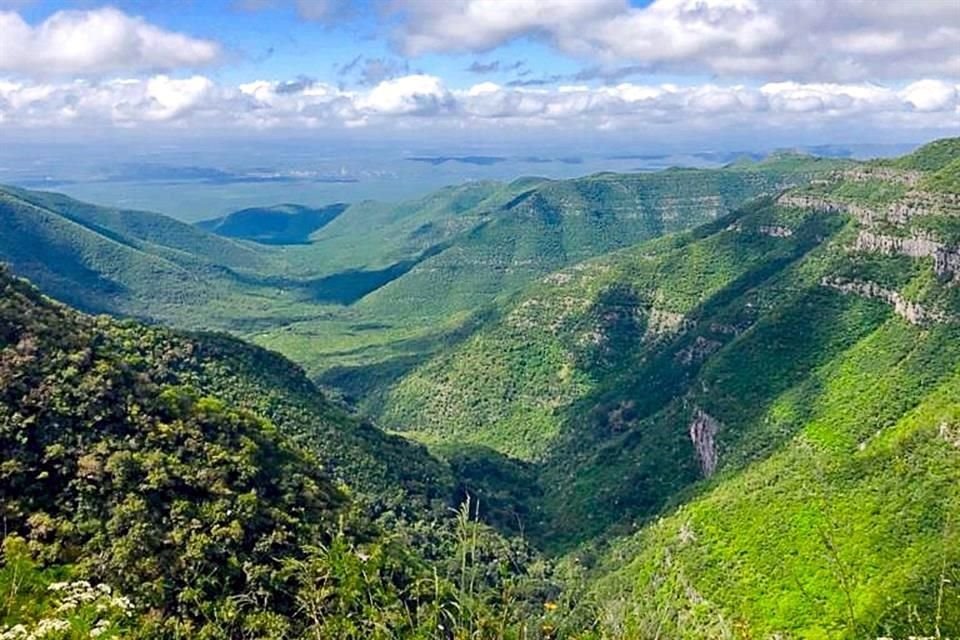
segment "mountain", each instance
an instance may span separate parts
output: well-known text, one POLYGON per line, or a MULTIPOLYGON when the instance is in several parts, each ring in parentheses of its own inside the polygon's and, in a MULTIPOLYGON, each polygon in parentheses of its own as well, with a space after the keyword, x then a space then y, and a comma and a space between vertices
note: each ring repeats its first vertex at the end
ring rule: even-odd
POLYGON ((347 208, 346 204, 339 203, 320 208, 313 208, 292 204, 277 205, 272 207, 249 208, 237 211, 222 217, 200 222, 195 225, 199 228, 221 236, 248 240, 264 244, 276 244, 280 245, 301 244, 309 242, 311 234, 328 224, 347 208))
POLYGON ((236 276, 237 272, 266 270, 269 261, 268 256, 244 245, 206 233, 194 227, 158 214, 97 207, 56 194, 22 190, 5 187, 0 190, 0 215, 4 223, 4 232, 0 238, 0 258, 12 265, 17 273, 33 280, 47 293, 85 310, 154 318, 179 318, 189 325, 189 318, 199 307, 241 295, 246 287, 236 276))
POLYGON ((432 316, 475 308, 479 301, 488 301, 501 294, 512 292, 534 279, 567 265, 657 236, 690 228, 721 216, 751 198, 803 182, 837 164, 833 161, 804 156, 792 156, 718 170, 675 169, 653 173, 623 174, 599 174, 578 179, 514 185, 515 197, 487 214, 483 222, 441 252, 413 268, 409 274, 381 288, 360 302, 361 308, 374 310, 381 317, 393 314, 432 316))
POLYGON ((0 188, 0 214, 7 223, 0 245, 0 258, 47 293, 87 311, 109 313, 190 328, 224 329, 296 358, 314 378, 353 397, 365 397, 372 386, 360 380, 390 380, 472 330, 471 316, 496 297, 511 294, 535 279, 568 264, 668 232, 689 228, 725 213, 753 196, 807 181, 837 165, 838 161, 783 155, 765 161, 740 163, 721 170, 675 170, 646 174, 602 174, 574 180, 519 179, 510 183, 472 182, 440 190, 418 200, 397 204, 369 202, 314 208, 292 205, 247 209, 193 226, 157 214, 95 206, 57 194, 0 188))
POLYGON ((960 265, 960 195, 956 189, 960 138, 931 144, 904 158, 840 168, 805 185, 757 201, 692 231, 647 242, 557 271, 496 308, 478 332, 406 375, 386 393, 383 422, 444 450, 466 443, 511 456, 526 464, 526 483, 535 483, 526 533, 574 561, 592 565, 594 613, 615 637, 900 637, 960 628, 960 595, 952 585, 960 573, 956 548, 960 451, 956 435, 960 378, 960 303, 955 282, 960 265))
POLYGON ((295 356, 320 382, 367 401, 373 379, 379 387, 431 353, 442 350, 471 330, 473 315, 498 296, 509 295, 542 276, 564 266, 666 233, 686 229, 721 216, 753 197, 807 181, 845 163, 795 155, 782 155, 763 162, 742 164, 718 170, 674 170, 642 174, 602 174, 578 179, 553 181, 526 177, 508 184, 474 183, 441 191, 415 203, 389 208, 370 203, 353 206, 314 236, 313 251, 329 256, 348 254, 361 258, 363 269, 382 268, 384 264, 404 265, 405 269, 351 302, 347 313, 295 322, 261 331, 251 337, 260 344, 295 356), (384 247, 387 262, 371 252, 384 247))
MULTIPOLYGON (((614 639, 954 637, 960 632, 960 296, 960 139, 937 141, 901 158, 872 162, 820 161, 790 154, 711 171, 462 185, 399 209, 373 203, 354 204, 313 235, 309 245, 269 246, 218 237, 195 227, 184 236, 266 262, 222 270, 267 306, 329 315, 283 323, 291 354, 311 340, 342 347, 341 359, 375 345, 387 361, 408 348, 403 366, 349 368, 375 421, 360 418, 323 396, 297 364, 228 335, 179 331, 75 312, 0 270, 0 508, 5 524, 0 569, 0 633, 18 639, 53 627, 70 637, 138 637, 614 639), (327 257, 337 274, 377 272, 412 259, 411 268, 352 304, 336 306, 301 297, 319 279, 309 260, 317 245, 358 237, 364 210, 385 223, 387 245, 327 257), (395 310, 377 299, 453 249, 486 259, 444 274, 433 294, 472 290, 477 301, 397 297, 395 310), (525 262, 532 254, 561 267, 549 274, 525 262), (452 313, 449 323, 423 333, 442 308, 452 313), (476 283, 501 270, 506 274, 487 291, 476 283), (421 246, 414 231, 439 221, 421 246)), ((106 212, 24 193, 3 202, 17 225, 40 220, 90 242, 99 261, 113 233, 129 256, 189 266, 201 255, 172 262, 174 248, 147 234, 137 216, 111 223, 106 212)), ((270 333, 281 313, 240 317, 270 333)), ((251 309, 223 305, 224 319, 251 309)))
POLYGON ((4 525, 0 554, 0 634, 5 638, 270 638, 310 637, 356 639, 399 637, 436 638, 478 636, 476 630, 495 628, 527 636, 532 611, 543 610, 544 594, 557 590, 548 577, 521 578, 530 557, 521 541, 507 541, 473 520, 468 502, 458 520, 447 512, 453 498, 450 472, 420 447, 351 418, 325 401, 295 365, 274 354, 219 336, 197 336, 82 314, 42 296, 32 286, 0 269, 0 512, 4 525), (521 584, 531 592, 522 602, 497 604, 498 593, 521 584), (498 571, 502 559, 518 570, 517 579, 498 571))

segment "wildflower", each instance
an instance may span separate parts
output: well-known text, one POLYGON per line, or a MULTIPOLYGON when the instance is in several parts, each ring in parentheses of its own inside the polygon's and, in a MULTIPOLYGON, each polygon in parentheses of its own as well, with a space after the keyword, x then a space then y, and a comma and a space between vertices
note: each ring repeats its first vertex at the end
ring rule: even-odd
POLYGON ((18 624, 5 630, 0 635, 0 640, 19 640, 28 637, 29 633, 26 627, 22 624, 18 624))

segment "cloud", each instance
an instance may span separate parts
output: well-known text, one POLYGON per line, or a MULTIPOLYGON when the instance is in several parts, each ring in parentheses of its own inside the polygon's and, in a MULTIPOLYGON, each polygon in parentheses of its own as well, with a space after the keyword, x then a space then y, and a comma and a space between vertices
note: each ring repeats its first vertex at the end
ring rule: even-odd
POLYGON ((346 80, 353 84, 363 86, 373 86, 387 80, 411 74, 409 62, 405 60, 383 57, 370 58, 359 55, 335 69, 337 76, 346 80))
POLYGON ((284 81, 277 83, 274 90, 277 94, 294 94, 301 93, 310 88, 316 85, 318 81, 314 78, 300 75, 294 80, 284 81))
POLYGON ((529 72, 526 68, 526 62, 522 60, 518 60, 512 63, 507 63, 500 60, 493 60, 489 62, 483 62, 476 60, 465 70, 471 73, 480 74, 486 74, 500 72, 511 72, 515 71, 524 72, 529 72))
POLYGON ((350 0, 235 0, 234 6, 243 11, 260 11, 288 7, 292 7, 303 20, 329 23, 347 16, 351 10, 350 0))
POLYGON ((188 128, 194 131, 215 130, 310 129, 342 130, 349 127, 406 128, 430 126, 431 130, 528 130, 548 127, 560 132, 609 130, 679 132, 715 132, 738 127, 747 128, 756 135, 765 130, 793 131, 868 127, 889 137, 891 132, 915 129, 946 131, 960 127, 960 93, 956 84, 930 79, 917 81, 898 89, 866 83, 826 83, 772 82, 756 87, 737 84, 707 84, 693 85, 623 83, 596 87, 573 85, 548 88, 506 86, 487 81, 465 89, 450 89, 436 76, 416 74, 388 80, 361 90, 349 90, 307 78, 290 81, 256 81, 236 86, 219 84, 204 76, 181 78, 159 75, 147 78, 53 82, 0 81, 0 130, 61 127, 188 128))
POLYGON ((112 7, 86 11, 58 11, 36 26, 28 24, 17 13, 0 11, 0 72, 37 76, 68 75, 95 75, 119 72, 162 71, 206 65, 218 59, 221 50, 216 43, 161 29, 138 17, 132 17, 112 7))
POLYGON ((478 74, 486 74, 495 72, 499 72, 501 64, 499 60, 495 60, 487 63, 483 63, 479 61, 474 61, 470 66, 466 68, 466 71, 478 74))
POLYGON ((723 76, 850 81, 878 78, 908 78, 923 75, 960 76, 960 12, 956 0, 913 0, 909 2, 850 0, 657 0, 644 7, 633 7, 625 0, 454 0, 393 0, 391 8, 402 17, 396 36, 397 46, 409 55, 458 52, 484 52, 520 37, 538 38, 571 55, 599 61, 606 66, 633 64, 655 71, 706 72, 723 76))
POLYGON ((566 77, 558 74, 554 74, 538 78, 517 78, 506 83, 508 87, 536 87, 552 85, 564 79, 566 77))
POLYGON ((452 94, 446 89, 439 78, 427 75, 413 75, 382 82, 356 101, 360 110, 376 115, 436 115, 453 109, 454 101, 452 94))
POLYGON ((924 112, 939 112, 947 110, 958 103, 958 88, 943 81, 931 80, 920 80, 909 85, 898 94, 903 100, 913 106, 916 110, 924 112))

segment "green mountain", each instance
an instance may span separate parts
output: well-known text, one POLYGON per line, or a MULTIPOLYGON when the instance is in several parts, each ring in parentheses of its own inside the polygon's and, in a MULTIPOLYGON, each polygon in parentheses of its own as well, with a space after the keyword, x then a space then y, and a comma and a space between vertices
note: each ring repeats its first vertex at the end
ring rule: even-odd
POLYGON ((243 209, 219 218, 199 222, 195 226, 221 236, 248 240, 264 244, 276 244, 280 245, 301 244, 308 242, 312 234, 332 221, 346 209, 347 205, 340 203, 320 208, 313 208, 292 204, 243 209))
POLYGON ((679 170, 633 175, 602 174, 575 180, 520 179, 510 183, 472 182, 438 191, 418 200, 399 204, 369 202, 316 208, 288 205, 245 210, 192 226, 153 213, 98 207, 55 194, 8 188, 0 189, 0 215, 8 222, 0 242, 0 258, 49 294, 85 310, 169 323, 183 327, 227 330, 295 358, 315 378, 354 397, 365 397, 372 386, 363 380, 390 380, 472 330, 471 315, 496 297, 516 291, 541 276, 572 263, 669 232, 685 229, 722 215, 752 197, 806 181, 839 163, 805 156, 780 156, 758 163, 738 163, 720 171, 679 170))
POLYGON ((269 256, 250 247, 202 231, 159 214, 111 209, 86 204, 57 194, 6 188, 0 189, 0 215, 4 222, 4 232, 0 238, 0 257, 18 273, 35 281, 45 292, 84 310, 180 321, 183 325, 210 326, 209 318, 197 318, 198 313, 213 317, 216 305, 240 307, 256 303, 252 285, 244 282, 238 273, 268 270, 269 256))
POLYGON ((554 181, 526 178, 504 185, 480 182, 442 190, 423 200, 391 208, 373 203, 354 205, 314 236, 311 250, 342 261, 349 254, 361 269, 404 269, 353 301, 345 313, 268 328, 251 336, 258 343, 294 356, 322 383, 343 390, 356 399, 370 395, 372 379, 380 386, 422 360, 426 354, 444 349, 472 329, 471 315, 496 297, 511 294, 544 275, 569 264, 669 232, 685 229, 721 216, 751 198, 810 180, 845 163, 802 156, 784 156, 757 163, 744 163, 721 170, 674 170, 645 174, 602 174, 574 180, 554 181))
POLYGON ((417 265, 411 272, 364 299, 360 306, 380 316, 399 314, 431 317, 472 308, 503 293, 512 292, 540 276, 576 262, 664 234, 687 229, 722 216, 749 199, 764 193, 775 193, 790 185, 799 184, 837 164, 833 161, 804 157, 791 157, 719 170, 674 169, 655 173, 623 174, 600 174, 578 179, 513 185, 516 196, 485 215, 482 223, 441 253, 417 265))
POLYGON ((597 565, 596 601, 613 637, 900 637, 960 628, 960 592, 951 586, 960 568, 956 545, 959 456, 955 431, 960 364, 956 275, 960 265, 960 198, 947 186, 957 179, 960 139, 932 144, 903 159, 844 168, 779 196, 761 199, 705 226, 619 251, 551 274, 495 309, 480 331, 404 377, 386 394, 383 421, 445 451, 469 442, 528 462, 525 478, 538 484, 526 532, 548 546, 597 565))
MULTIPOLYGON (((179 289, 157 264, 194 274, 196 306, 156 306, 171 316, 190 307, 199 325, 223 326, 297 357, 310 372, 354 395, 393 436, 326 399, 297 364, 223 334, 192 334, 80 314, 46 299, 22 281, 0 274, 0 502, 6 525, 0 576, 0 627, 21 623, 28 633, 65 605, 60 593, 90 579, 130 596, 130 605, 102 594, 70 627, 105 619, 112 637, 679 639, 722 638, 945 638, 960 635, 960 288, 960 139, 938 141, 896 160, 853 163, 786 154, 716 170, 460 185, 407 205, 353 204, 310 235, 306 244, 267 245, 174 226, 186 249, 165 240, 148 214, 121 215, 48 195, 4 190, 1 202, 21 242, 35 232, 76 262, 0 243, 19 273, 29 268, 64 290, 86 270, 146 294, 145 277, 179 289)), ((92 287, 89 306, 129 304, 121 291, 108 297, 92 287)))
POLYGON ((531 555, 521 541, 507 541, 473 520, 468 502, 457 519, 446 512, 453 499, 452 474, 421 447, 385 434, 329 405, 294 365, 278 356, 221 336, 195 336, 82 314, 41 296, 32 286, 0 269, 0 516, 4 524, 0 548, 0 634, 5 638, 264 638, 405 638, 494 637, 493 628, 528 638, 544 599, 558 587, 544 572, 526 577, 531 555), (498 594, 521 586, 529 591, 521 599, 504 603, 498 594), (518 572, 516 579, 500 570, 503 562, 518 572))

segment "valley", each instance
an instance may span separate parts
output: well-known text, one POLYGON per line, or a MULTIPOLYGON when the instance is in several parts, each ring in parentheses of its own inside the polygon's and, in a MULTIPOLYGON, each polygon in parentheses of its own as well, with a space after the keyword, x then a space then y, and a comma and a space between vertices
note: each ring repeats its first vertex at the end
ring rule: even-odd
MULTIPOLYGON (((40 586, 64 575, 94 577, 137 602, 137 625, 117 613, 108 622, 120 638, 138 625, 158 637, 258 637, 579 638, 781 638, 950 637, 960 632, 958 531, 960 344, 960 138, 940 139, 899 158, 863 161, 781 153, 715 168, 470 182, 401 204, 367 201, 313 208, 290 204, 246 209, 192 225, 155 213, 98 207, 49 192, 0 187, 0 288, 0 452, 0 494, 13 548, 33 581, 0 612, 26 618, 40 586), (237 589, 256 606, 237 605, 237 589)), ((0 586, 13 580, 9 563, 0 569, 0 586)))

